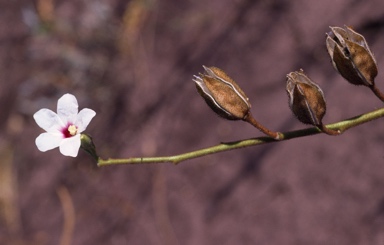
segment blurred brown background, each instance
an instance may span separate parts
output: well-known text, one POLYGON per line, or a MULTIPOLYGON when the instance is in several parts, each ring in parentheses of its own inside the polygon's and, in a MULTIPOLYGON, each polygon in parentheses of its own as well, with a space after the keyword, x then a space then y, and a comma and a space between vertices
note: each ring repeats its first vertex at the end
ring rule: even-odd
POLYGON ((79 100, 80 109, 86 107, 94 109, 98 113, 86 131, 93 136, 101 157, 159 156, 182 153, 223 142, 261 136, 259 132, 246 123, 226 121, 214 115, 197 93, 191 76, 202 71, 202 65, 214 65, 223 69, 238 82, 251 99, 253 116, 271 129, 285 131, 304 128, 293 116, 288 108, 285 87, 285 74, 301 68, 322 87, 327 98, 328 108, 324 121, 330 123, 382 107, 382 103, 366 88, 349 85, 334 71, 325 48, 325 34, 331 25, 349 25, 365 36, 379 64, 378 87, 384 91, 384 2, 380 0, 305 1, 201 0, 188 1, 170 0, 66 0, 4 1, 0 1, 0 173, 0 244, 72 244, 77 245, 100 244, 222 244, 384 244, 384 120, 380 119, 353 129, 338 137, 320 135, 213 155, 189 161, 176 166, 169 164, 106 167, 98 169, 86 153, 81 151, 77 158, 63 157, 57 149, 44 153, 37 151, 34 140, 42 132, 31 116, 42 107, 56 110, 57 99, 66 93, 73 93, 79 100))

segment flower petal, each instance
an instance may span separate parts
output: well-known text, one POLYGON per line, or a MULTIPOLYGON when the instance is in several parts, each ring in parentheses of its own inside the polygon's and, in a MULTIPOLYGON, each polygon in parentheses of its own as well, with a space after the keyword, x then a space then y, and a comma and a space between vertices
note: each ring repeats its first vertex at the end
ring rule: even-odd
POLYGON ((65 94, 58 100, 57 109, 57 113, 64 123, 65 124, 69 123, 68 122, 72 123, 76 120, 76 116, 78 112, 78 104, 77 100, 75 96, 71 94, 65 94))
POLYGON ((79 154, 78 153, 81 143, 80 136, 80 134, 75 135, 75 136, 68 138, 62 140, 60 146, 60 151, 63 155, 68 156, 75 157, 79 154))
POLYGON ((33 116, 35 120, 39 127, 50 133, 57 133, 59 132, 61 128, 65 126, 64 124, 58 115, 52 111, 44 108, 35 113, 33 116))
POLYGON ((42 133, 36 138, 35 142, 38 149, 43 152, 53 149, 59 146, 61 141, 64 139, 58 135, 51 134, 49 133, 42 133))
POLYGON ((80 133, 84 131, 92 119, 96 114, 96 112, 91 109, 85 108, 81 110, 77 116, 77 118, 75 124, 76 125, 78 129, 78 133, 80 133))

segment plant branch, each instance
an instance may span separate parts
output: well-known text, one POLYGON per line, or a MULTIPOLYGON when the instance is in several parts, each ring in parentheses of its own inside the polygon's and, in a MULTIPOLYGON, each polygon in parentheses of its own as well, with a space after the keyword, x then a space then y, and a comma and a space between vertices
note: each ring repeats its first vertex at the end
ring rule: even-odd
MULTIPOLYGON (((194 151, 171 156, 151 157, 138 157, 123 159, 110 159, 104 160, 100 158, 98 160, 98 167, 122 164, 135 164, 158 163, 170 163, 177 164, 184 161, 208 155, 231 150, 252 146, 265 144, 274 142, 278 142, 311 135, 322 133, 320 129, 316 127, 309 128, 281 133, 282 139, 276 140, 270 137, 260 137, 224 143, 194 151)), ((332 130, 337 130, 342 133, 349 129, 376 119, 384 117, 384 107, 361 115, 331 124, 326 125, 326 127, 332 130)))

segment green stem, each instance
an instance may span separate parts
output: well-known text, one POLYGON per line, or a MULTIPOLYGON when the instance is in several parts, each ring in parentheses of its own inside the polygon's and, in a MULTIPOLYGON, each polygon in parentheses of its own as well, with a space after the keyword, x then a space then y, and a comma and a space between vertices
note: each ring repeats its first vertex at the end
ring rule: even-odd
MULTIPOLYGON (((100 158, 98 160, 98 167, 121 164, 134 164, 157 163, 170 163, 177 164, 183 161, 208 155, 231 150, 274 142, 278 142, 292 139, 307 136, 318 134, 322 132, 318 127, 314 127, 282 133, 280 133, 283 138, 278 141, 270 137, 261 137, 237 141, 224 143, 194 151, 172 156, 152 157, 143 157, 123 159, 110 159, 104 160, 100 158)), ((342 133, 349 129, 379 118, 384 117, 384 107, 352 118, 351 118, 335 123, 326 125, 326 127, 332 130, 336 130, 342 133)))

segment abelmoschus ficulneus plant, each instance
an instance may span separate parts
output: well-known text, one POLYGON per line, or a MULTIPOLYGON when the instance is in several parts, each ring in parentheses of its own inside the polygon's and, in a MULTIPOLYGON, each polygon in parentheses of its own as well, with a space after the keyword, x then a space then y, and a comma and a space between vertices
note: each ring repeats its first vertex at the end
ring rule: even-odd
MULTIPOLYGON (((181 154, 171 156, 149 157, 133 157, 125 159, 110 159, 105 160, 98 156, 94 143, 91 137, 83 132, 96 114, 93 110, 85 108, 78 113, 77 99, 72 94, 67 94, 60 98, 58 102, 57 114, 48 109, 42 109, 35 113, 34 117, 38 126, 47 131, 36 138, 36 145, 40 151, 46 151, 58 147, 63 155, 76 157, 80 148, 89 153, 97 162, 98 166, 105 166, 119 164, 135 164, 168 162, 177 164, 183 161, 207 155, 240 148, 287 140, 295 138, 323 133, 330 135, 339 135, 349 129, 376 119, 384 117, 384 107, 367 113, 334 123, 326 125, 322 122, 326 112, 326 105, 325 96, 320 86, 309 78, 302 69, 287 74, 286 87, 289 108, 300 122, 311 125, 313 127, 287 132, 274 132, 261 124, 251 115, 251 104, 249 99, 237 83, 222 70, 216 67, 209 67, 203 66, 205 73, 201 73, 193 78, 198 92, 214 112, 221 117, 228 120, 240 120, 250 123, 267 136, 224 143, 181 154)), ((374 80, 378 73, 377 62, 364 37, 349 27, 331 27, 331 31, 326 38, 326 45, 333 66, 348 82, 354 85, 362 85, 370 88, 378 99, 384 102, 384 95, 377 87, 374 80)))

